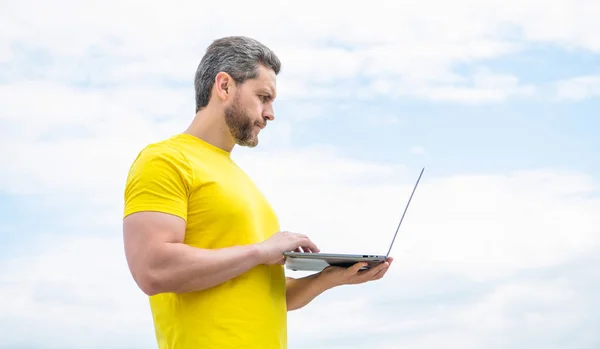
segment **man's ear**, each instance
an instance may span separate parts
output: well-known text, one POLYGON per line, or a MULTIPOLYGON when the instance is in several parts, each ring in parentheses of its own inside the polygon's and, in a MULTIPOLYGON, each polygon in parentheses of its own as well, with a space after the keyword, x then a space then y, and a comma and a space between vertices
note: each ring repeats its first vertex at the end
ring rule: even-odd
POLYGON ((219 99, 223 101, 227 100, 232 93, 232 88, 234 84, 234 80, 232 79, 230 75, 224 72, 219 72, 215 78, 215 85, 216 93, 219 99))

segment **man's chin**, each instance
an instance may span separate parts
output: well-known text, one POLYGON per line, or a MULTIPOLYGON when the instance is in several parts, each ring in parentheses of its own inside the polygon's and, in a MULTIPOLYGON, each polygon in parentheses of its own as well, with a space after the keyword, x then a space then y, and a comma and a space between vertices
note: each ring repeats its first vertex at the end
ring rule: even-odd
POLYGON ((236 143, 240 146, 251 148, 253 148, 257 146, 259 142, 258 139, 259 138, 253 138, 255 139, 239 141, 236 143))

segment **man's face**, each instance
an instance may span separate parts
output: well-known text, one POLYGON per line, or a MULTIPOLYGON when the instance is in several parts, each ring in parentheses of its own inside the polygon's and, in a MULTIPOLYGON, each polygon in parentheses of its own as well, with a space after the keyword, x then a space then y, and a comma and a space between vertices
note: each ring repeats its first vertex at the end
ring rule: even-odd
POLYGON ((237 144, 241 146, 255 147, 258 143, 258 134, 262 128, 266 126, 267 120, 274 120, 272 103, 276 95, 276 77, 273 71, 260 66, 259 71, 260 73, 257 78, 249 80, 238 86, 235 91, 232 102, 224 109, 225 119, 231 134, 237 144))

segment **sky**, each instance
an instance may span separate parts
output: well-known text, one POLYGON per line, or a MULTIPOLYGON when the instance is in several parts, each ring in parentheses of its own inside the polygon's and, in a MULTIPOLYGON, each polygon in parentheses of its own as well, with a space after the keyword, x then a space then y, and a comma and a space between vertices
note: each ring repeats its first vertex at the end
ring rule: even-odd
MULTIPOLYGON (((595 32, 600 3, 591 0, 455 1, 383 1, 372 4, 345 1, 261 2, 204 3, 196 1, 76 1, 4 0, 0 17, 0 232, 0 349, 141 348, 156 347, 147 299, 131 279, 124 257, 121 226, 124 182, 129 166, 141 147, 185 130, 194 114, 193 76, 209 42, 229 34, 254 37, 274 50, 282 61, 274 121, 262 132, 258 148, 235 148, 232 156, 252 177, 276 209, 283 229, 308 234, 323 251, 346 253, 385 253, 421 167, 426 169, 391 253, 396 260, 385 278, 374 283, 340 287, 326 292, 304 308, 289 313, 289 348, 341 349, 368 348, 587 349, 600 347, 600 195, 600 167, 596 155, 600 147, 600 85, 600 37, 595 32)), ((302 272, 286 271, 292 278, 306 275, 302 272)))

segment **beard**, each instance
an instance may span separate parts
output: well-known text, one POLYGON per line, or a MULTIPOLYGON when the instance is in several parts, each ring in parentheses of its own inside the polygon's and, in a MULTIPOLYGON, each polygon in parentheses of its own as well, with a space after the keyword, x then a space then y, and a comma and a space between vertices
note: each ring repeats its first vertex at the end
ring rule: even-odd
POLYGON ((258 144, 258 138, 254 131, 254 126, 263 126, 258 121, 254 122, 250 116, 241 106, 238 97, 237 95, 233 104, 225 109, 225 120, 231 134, 237 145, 253 148, 258 144))

